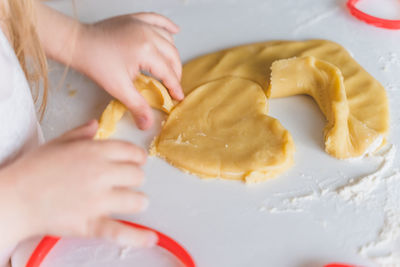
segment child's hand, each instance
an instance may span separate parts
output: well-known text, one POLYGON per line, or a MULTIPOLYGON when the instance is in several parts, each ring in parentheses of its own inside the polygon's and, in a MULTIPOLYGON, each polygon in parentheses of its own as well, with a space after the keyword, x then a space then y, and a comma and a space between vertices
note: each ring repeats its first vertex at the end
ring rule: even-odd
POLYGON ((23 156, 0 171, 0 215, 2 219, 0 233, 1 238, 0 247, 2 242, 15 242, 33 235, 50 234, 54 235, 104 238, 121 244, 142 247, 153 246, 157 241, 157 236, 151 232, 125 226, 111 219, 109 214, 128 214, 140 212, 147 207, 147 198, 144 194, 133 191, 129 188, 139 186, 143 180, 143 173, 140 167, 146 161, 146 154, 144 150, 129 143, 118 141, 91 141, 97 129, 97 123, 93 122, 71 131, 59 138, 23 156))
POLYGON ((161 80, 168 89, 173 98, 180 100, 184 97, 180 84, 182 68, 178 52, 174 44, 172 35, 179 31, 178 26, 168 19, 155 13, 140 13, 111 18, 91 25, 83 25, 79 35, 71 65, 90 77, 112 95, 125 104, 132 113, 140 129, 146 129, 150 127, 153 121, 151 109, 145 100, 134 87, 132 82, 140 70, 149 72, 161 80))
POLYGON ((47 55, 56 60, 71 66, 87 75, 128 107, 134 116, 139 128, 146 129, 150 127, 153 120, 150 107, 141 95, 134 88, 133 81, 140 70, 148 71, 164 83, 173 98, 180 100, 184 97, 180 84, 182 68, 178 52, 174 44, 172 35, 179 31, 178 26, 168 19, 155 13, 139 13, 115 17, 93 24, 83 24, 50 8, 40 1, 34 1, 37 14, 37 29, 41 43, 47 55))

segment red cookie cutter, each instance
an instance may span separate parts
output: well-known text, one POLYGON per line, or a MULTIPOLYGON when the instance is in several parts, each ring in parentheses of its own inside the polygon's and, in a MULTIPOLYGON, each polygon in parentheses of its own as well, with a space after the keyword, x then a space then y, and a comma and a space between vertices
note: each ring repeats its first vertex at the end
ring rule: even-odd
POLYGON ((347 7, 352 15, 358 19, 374 26, 389 29, 400 29, 400 20, 393 20, 385 19, 373 16, 366 13, 360 10, 356 7, 356 3, 360 0, 348 0, 347 5, 347 7))
MULTIPOLYGON (((179 244, 171 238, 167 236, 162 233, 148 227, 134 223, 120 220, 119 222, 129 226, 148 230, 152 231, 156 233, 159 239, 157 245, 165 249, 171 253, 184 264, 185 267, 194 267, 196 266, 190 254, 179 244)), ((46 236, 40 242, 33 252, 26 265, 26 267, 39 267, 47 255, 60 239, 60 237, 46 236)))
MULTIPOLYGON (((325 267, 356 267, 358 266, 355 266, 346 264, 336 263, 331 263, 324 266, 325 267)), ((359 265, 358 267, 361 267, 359 265)))

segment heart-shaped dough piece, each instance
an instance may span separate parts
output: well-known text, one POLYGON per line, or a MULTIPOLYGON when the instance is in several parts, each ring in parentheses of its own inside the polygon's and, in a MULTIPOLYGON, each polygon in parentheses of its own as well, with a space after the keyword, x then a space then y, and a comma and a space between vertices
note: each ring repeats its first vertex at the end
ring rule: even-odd
POLYGON ((233 77, 228 77, 207 83, 198 87, 173 109, 164 125, 160 135, 153 141, 151 153, 166 159, 171 164, 181 169, 202 177, 217 177, 240 180, 248 182, 259 182, 280 174, 293 164, 294 144, 290 134, 277 120, 267 115, 267 98, 262 88, 256 83, 249 80, 233 77))

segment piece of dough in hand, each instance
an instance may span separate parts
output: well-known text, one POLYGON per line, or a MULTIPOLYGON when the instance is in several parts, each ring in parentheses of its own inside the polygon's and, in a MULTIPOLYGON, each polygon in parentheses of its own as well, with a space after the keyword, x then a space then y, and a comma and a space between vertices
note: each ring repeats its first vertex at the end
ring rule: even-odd
POLYGON ((99 140, 107 139, 110 136, 115 132, 117 122, 121 119, 124 114, 126 110, 126 108, 122 103, 117 100, 111 100, 103 112, 99 120, 99 126, 95 136, 94 139, 99 140))
MULTIPOLYGON (((138 74, 134 82, 135 87, 139 91, 149 104, 152 107, 168 114, 174 106, 173 102, 166 88, 157 80, 152 77, 141 74, 138 74)), ((106 139, 114 133, 116 129, 116 125, 125 113, 127 109, 122 103, 114 99, 113 101, 112 99, 103 112, 99 121, 99 127, 95 136, 95 139, 106 139)))
POLYGON ((290 167, 293 162, 294 144, 290 134, 277 120, 267 115, 267 98, 263 90, 257 83, 244 79, 233 77, 229 77, 210 82, 198 87, 173 109, 164 125, 160 135, 153 141, 151 152, 165 159, 171 164, 181 169, 205 178, 212 178, 217 177, 240 180, 247 182, 259 182, 278 175, 290 167))
POLYGON ((163 84, 154 78, 152 77, 141 74, 138 74, 134 82, 136 88, 142 95, 146 100, 151 107, 163 111, 168 115, 174 106, 174 104, 167 90, 163 84))

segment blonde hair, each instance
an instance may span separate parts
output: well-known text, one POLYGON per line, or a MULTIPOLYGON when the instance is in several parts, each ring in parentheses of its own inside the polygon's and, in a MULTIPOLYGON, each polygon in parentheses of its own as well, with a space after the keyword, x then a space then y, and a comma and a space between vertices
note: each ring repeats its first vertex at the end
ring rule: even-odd
POLYGON ((38 109, 41 119, 42 118, 46 107, 48 92, 48 69, 47 60, 36 30, 36 16, 34 0, 3 0, 3 6, 0 6, 6 33, 14 50, 22 68, 31 87, 33 97, 36 104, 40 98, 38 109))

